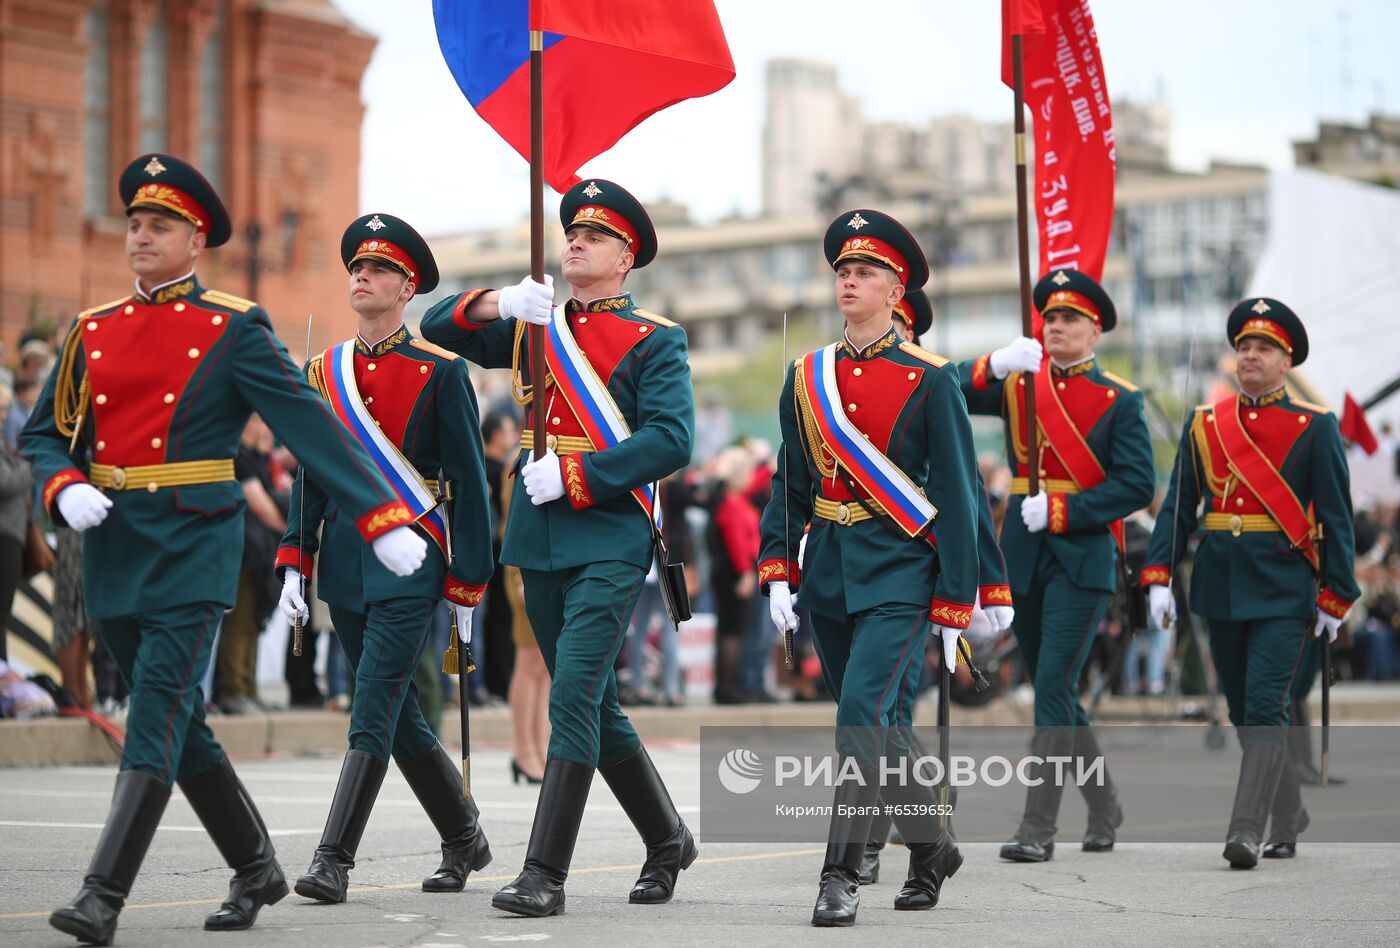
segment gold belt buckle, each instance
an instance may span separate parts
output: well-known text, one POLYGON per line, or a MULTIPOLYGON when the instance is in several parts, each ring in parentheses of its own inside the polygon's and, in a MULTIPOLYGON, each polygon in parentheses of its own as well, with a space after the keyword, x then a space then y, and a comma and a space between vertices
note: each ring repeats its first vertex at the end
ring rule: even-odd
POLYGON ((124 469, 120 467, 114 467, 111 472, 111 481, 112 487, 119 490, 123 489, 126 483, 126 473, 124 469))
POLYGON ((1229 524, 1231 532, 1234 537, 1239 537, 1243 529, 1243 518, 1237 514, 1232 514, 1229 520, 1229 524))
POLYGON ((548 434, 546 438, 546 445, 548 451, 557 453, 558 440, 558 436, 554 434, 548 434))
POLYGON ((844 503, 837 505, 835 519, 838 524, 845 525, 849 524, 852 515, 849 506, 844 503))

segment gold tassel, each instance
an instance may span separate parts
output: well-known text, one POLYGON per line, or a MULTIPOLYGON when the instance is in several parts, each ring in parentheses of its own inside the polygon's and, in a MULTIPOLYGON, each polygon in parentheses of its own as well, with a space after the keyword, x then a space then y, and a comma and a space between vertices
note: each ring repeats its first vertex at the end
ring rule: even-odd
POLYGON ((454 635, 442 658, 442 673, 448 675, 455 675, 459 673, 459 661, 458 638, 454 635))

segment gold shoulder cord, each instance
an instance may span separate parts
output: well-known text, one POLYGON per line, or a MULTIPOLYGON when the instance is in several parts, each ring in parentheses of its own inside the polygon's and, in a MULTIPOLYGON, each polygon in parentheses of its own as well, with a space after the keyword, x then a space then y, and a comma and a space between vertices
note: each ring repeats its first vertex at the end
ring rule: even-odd
POLYGON ((807 400, 806 393, 799 372, 794 368, 794 392, 797 405, 797 412, 806 435, 807 442, 813 462, 822 478, 835 478, 837 469, 834 458, 828 463, 820 432, 807 400))
POLYGON ((532 401, 533 384, 528 386, 522 384, 520 356, 527 323, 519 320, 516 325, 512 349, 511 379, 513 399, 518 406, 525 406, 532 401))
POLYGON ((74 379, 77 367, 77 355, 81 340, 81 320, 76 320, 65 340, 55 382, 54 403, 53 407, 55 426, 60 434, 71 438, 74 447, 79 436, 88 402, 89 384, 85 374, 80 383, 75 386, 74 379))

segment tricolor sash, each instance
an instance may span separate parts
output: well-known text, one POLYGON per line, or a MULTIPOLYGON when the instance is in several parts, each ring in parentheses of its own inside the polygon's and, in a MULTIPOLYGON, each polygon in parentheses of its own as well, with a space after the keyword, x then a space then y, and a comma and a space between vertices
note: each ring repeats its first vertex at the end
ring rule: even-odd
MULTIPOLYGON (((548 370, 553 377, 559 392, 579 420, 595 450, 601 451, 619 444, 631 436, 630 428, 603 382, 578 346, 567 324, 565 305, 559 305, 553 312, 550 324, 546 328, 545 358, 548 370)), ((648 483, 632 489, 631 493, 658 528, 661 524, 661 509, 655 502, 654 485, 648 483)), ((540 444, 541 433, 536 432, 536 445, 540 444)))
POLYGON ((323 391, 334 413, 356 435, 398 496, 403 500, 415 517, 415 522, 429 534, 442 550, 445 556, 449 556, 448 525, 437 499, 427 487, 422 477, 391 440, 385 436, 368 411, 359 393, 354 373, 355 343, 351 340, 325 351, 322 356, 323 391))
POLYGON ((1229 468, 1244 486, 1259 499, 1269 514, 1279 525, 1294 548, 1301 551, 1317 567, 1317 552, 1313 544, 1313 524, 1311 518, 1278 470, 1246 432, 1239 417, 1239 396, 1230 396, 1214 405, 1215 428, 1229 468))
MULTIPOLYGON (((1063 464, 1078 489, 1083 492, 1106 481, 1106 473, 1067 411, 1050 380, 1051 373, 1048 360, 1035 375, 1034 381, 1037 411, 1037 424, 1045 436, 1046 442, 1063 464)), ((1114 538, 1121 554, 1125 553, 1125 537, 1123 521, 1118 519, 1107 524, 1107 528, 1114 538)))
POLYGON ((885 511, 911 539, 925 534, 938 512, 906 474, 857 430, 846 417, 836 379, 835 365, 838 346, 833 344, 801 358, 796 365, 796 378, 825 449, 885 511))

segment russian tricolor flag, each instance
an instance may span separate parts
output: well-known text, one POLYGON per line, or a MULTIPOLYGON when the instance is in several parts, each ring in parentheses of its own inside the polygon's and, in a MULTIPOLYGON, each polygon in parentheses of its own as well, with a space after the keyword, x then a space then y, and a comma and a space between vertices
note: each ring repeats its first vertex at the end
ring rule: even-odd
POLYGON ((604 151, 651 114, 683 100, 707 95, 727 85, 736 72, 713 0, 433 0, 436 29, 441 52, 456 81, 479 115, 528 161, 530 146, 529 32, 533 29, 544 31, 544 180, 560 194, 577 181, 576 170, 585 162, 604 151))

